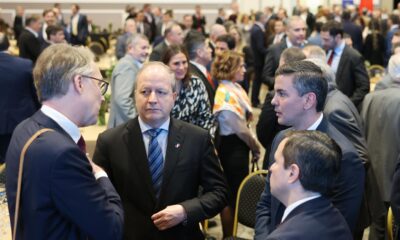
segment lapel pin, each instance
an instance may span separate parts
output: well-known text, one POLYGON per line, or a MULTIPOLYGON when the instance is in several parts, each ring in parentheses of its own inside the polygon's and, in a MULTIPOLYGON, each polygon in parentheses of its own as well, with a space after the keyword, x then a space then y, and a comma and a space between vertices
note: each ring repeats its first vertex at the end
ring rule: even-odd
POLYGON ((177 143, 175 146, 175 148, 179 148, 180 147, 180 143, 177 143))

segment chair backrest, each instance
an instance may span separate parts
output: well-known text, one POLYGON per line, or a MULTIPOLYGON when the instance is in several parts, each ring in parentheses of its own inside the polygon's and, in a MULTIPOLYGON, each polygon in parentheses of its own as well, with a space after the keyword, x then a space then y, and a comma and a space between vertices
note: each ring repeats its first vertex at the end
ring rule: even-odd
POLYGON ((256 213, 256 207, 261 195, 264 190, 266 182, 266 176, 268 172, 267 170, 258 170, 248 175, 242 182, 238 190, 234 220, 233 236, 236 237, 237 233, 238 222, 248 227, 254 228, 255 224, 256 213))
POLYGON ((388 240, 393 240, 393 213, 391 207, 389 207, 387 217, 387 230, 388 240))

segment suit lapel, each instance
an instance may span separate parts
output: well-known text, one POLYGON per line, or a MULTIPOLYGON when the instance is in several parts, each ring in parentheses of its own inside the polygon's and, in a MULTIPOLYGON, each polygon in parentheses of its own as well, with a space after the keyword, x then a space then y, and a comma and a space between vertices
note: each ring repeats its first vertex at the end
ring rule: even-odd
POLYGON ((179 122, 171 118, 170 126, 168 133, 168 140, 166 153, 166 157, 164 161, 163 178, 162 186, 160 195, 160 199, 164 199, 169 182, 174 172, 175 167, 180 159, 180 153, 183 146, 183 141, 184 139, 179 122))
POLYGON ((130 175, 132 181, 142 181, 144 186, 143 189, 148 193, 154 204, 156 200, 152 182, 149 168, 147 155, 145 149, 142 134, 138 120, 138 118, 137 117, 127 125, 127 130, 124 134, 123 138, 126 144, 127 148, 129 152, 129 165, 131 170, 136 172, 130 175))
POLYGON ((346 47, 343 50, 343 52, 339 61, 339 62, 336 74, 336 82, 342 80, 342 73, 345 66, 346 66, 348 57, 347 58, 348 52, 347 50, 348 46, 344 46, 346 47))

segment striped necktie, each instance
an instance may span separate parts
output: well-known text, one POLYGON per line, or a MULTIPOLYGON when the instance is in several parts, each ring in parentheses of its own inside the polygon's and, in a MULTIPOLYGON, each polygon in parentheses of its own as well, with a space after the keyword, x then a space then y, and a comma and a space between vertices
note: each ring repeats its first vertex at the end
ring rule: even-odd
POLYGON ((153 187, 157 198, 159 197, 162 181, 163 159, 162 149, 158 143, 157 138, 157 136, 161 133, 162 129, 150 129, 145 132, 149 135, 150 138, 148 150, 148 158, 151 176, 152 177, 153 187))

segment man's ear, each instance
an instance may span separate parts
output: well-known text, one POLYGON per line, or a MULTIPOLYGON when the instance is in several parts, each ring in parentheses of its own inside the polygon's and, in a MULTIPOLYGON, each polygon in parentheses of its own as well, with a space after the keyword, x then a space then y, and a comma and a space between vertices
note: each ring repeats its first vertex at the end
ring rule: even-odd
POLYGON ((293 183, 297 181, 298 179, 299 181, 300 175, 300 169, 297 164, 291 164, 289 168, 290 172, 290 173, 288 181, 289 183, 293 183))
POLYGON ((73 89, 79 94, 81 94, 83 91, 83 87, 82 80, 83 80, 81 75, 75 75, 73 78, 72 85, 73 83, 73 89))
POLYGON ((307 93, 303 95, 304 101, 304 109, 307 110, 317 105, 317 98, 315 93, 314 92, 311 92, 307 93))

